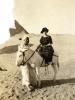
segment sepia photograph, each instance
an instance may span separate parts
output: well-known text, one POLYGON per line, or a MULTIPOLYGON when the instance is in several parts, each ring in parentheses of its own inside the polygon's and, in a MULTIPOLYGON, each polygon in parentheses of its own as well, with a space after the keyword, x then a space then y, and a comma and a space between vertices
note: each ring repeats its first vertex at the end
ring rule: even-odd
POLYGON ((75 0, 2 0, 0 4, 0 100, 75 100, 75 0))

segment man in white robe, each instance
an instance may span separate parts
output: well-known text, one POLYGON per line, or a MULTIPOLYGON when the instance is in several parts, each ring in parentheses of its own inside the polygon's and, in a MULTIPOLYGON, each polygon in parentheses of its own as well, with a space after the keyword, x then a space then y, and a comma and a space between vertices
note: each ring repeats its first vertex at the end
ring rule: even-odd
POLYGON ((25 64, 23 64, 23 58, 24 60, 23 56, 23 52, 27 51, 30 47, 29 46, 29 37, 25 37, 27 38, 23 38, 22 41, 21 45, 18 47, 18 49, 16 61, 16 65, 19 66, 20 66, 21 71, 22 75, 22 85, 24 86, 25 85, 29 91, 33 90, 35 88, 33 87, 37 85, 36 71, 35 70, 34 64, 32 64, 30 65, 29 63, 25 64))

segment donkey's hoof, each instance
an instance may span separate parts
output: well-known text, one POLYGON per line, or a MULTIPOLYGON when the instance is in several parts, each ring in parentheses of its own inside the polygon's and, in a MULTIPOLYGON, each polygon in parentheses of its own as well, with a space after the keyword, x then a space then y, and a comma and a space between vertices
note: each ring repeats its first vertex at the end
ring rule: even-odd
POLYGON ((53 80, 54 84, 56 82, 56 78, 54 78, 53 80))
POLYGON ((40 88, 41 88, 41 82, 38 82, 37 80, 37 87, 40 88))
POLYGON ((29 85, 28 90, 30 92, 34 90, 34 87, 31 85, 29 85))

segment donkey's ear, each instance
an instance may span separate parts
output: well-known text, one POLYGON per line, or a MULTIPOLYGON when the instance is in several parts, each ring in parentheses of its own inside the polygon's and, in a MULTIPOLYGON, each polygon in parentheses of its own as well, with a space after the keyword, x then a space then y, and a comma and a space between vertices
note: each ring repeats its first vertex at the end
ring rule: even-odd
POLYGON ((19 40, 22 40, 22 38, 19 38, 19 40))

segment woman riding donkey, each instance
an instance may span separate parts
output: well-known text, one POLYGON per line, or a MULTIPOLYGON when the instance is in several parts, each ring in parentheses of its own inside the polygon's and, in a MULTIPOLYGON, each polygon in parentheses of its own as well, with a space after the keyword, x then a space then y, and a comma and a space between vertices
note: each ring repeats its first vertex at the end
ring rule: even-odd
POLYGON ((52 40, 51 36, 50 36, 47 34, 49 30, 45 27, 44 27, 41 32, 42 36, 40 39, 40 44, 37 49, 38 51, 41 56, 42 57, 43 57, 44 62, 45 60, 45 66, 50 64, 48 63, 52 61, 52 59, 54 51, 53 47, 52 46, 53 43, 52 40))

